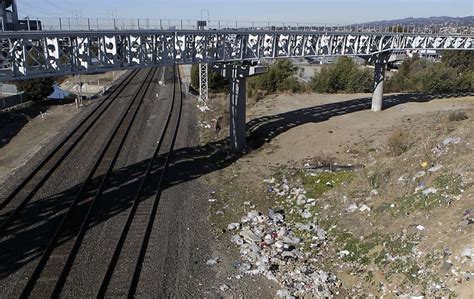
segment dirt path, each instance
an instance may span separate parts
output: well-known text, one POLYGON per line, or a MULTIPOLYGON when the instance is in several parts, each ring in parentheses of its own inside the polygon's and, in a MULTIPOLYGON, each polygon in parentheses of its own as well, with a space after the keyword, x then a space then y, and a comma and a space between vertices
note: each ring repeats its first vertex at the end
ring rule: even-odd
POLYGON ((370 94, 340 95, 327 95, 313 94, 311 95, 282 95, 265 99, 249 109, 248 120, 280 114, 281 118, 286 118, 282 123, 288 126, 288 131, 276 136, 271 141, 255 158, 256 164, 275 165, 322 155, 330 154, 340 159, 345 159, 347 151, 354 149, 367 150, 377 147, 386 142, 388 132, 397 127, 401 127, 408 118, 420 118, 424 114, 440 111, 474 108, 474 97, 462 97, 456 98, 434 99, 428 102, 402 102, 379 113, 374 113, 369 110, 357 111, 359 103, 353 101, 359 99, 369 98, 370 94), (293 121, 302 122, 292 128, 293 121), (346 102, 348 107, 343 107, 346 102), (343 104, 336 106, 331 104, 343 104))

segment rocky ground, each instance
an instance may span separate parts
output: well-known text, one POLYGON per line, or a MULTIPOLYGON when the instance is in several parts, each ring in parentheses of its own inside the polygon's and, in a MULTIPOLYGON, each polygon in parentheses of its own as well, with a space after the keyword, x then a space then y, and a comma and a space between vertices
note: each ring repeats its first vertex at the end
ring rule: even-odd
MULTIPOLYGON (((448 98, 414 95, 392 95, 387 97, 388 108, 379 114, 367 110, 370 102, 366 95, 277 95, 251 104, 248 115, 249 141, 248 153, 230 165, 203 178, 214 190, 209 194, 209 220, 218 245, 207 265, 220 271, 222 293, 231 296, 239 296, 250 290, 261 297, 324 296, 387 296, 405 298, 410 296, 447 297, 452 295, 467 298, 474 292, 472 252, 473 248, 474 186, 473 150, 474 134, 474 98, 470 96, 448 98)), ((201 143, 217 142, 226 135, 226 97, 217 97, 205 106, 201 105, 201 143), (221 132, 216 132, 215 124, 219 116, 223 116, 221 132)))

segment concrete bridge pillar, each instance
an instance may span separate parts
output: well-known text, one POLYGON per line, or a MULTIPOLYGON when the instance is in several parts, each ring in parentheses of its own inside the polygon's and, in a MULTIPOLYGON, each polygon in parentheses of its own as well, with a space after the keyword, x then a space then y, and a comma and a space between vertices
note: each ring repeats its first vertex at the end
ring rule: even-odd
POLYGON ((377 62, 375 63, 374 80, 374 89, 372 99, 372 103, 371 110, 377 112, 382 110, 383 106, 383 93, 385 74, 386 67, 386 63, 382 62, 377 62))
POLYGON ((232 152, 240 152, 244 149, 246 141, 246 77, 240 77, 237 70, 233 70, 235 75, 230 80, 230 85, 229 89, 230 93, 230 145, 232 152))
POLYGON ((390 58, 391 54, 390 52, 383 52, 385 53, 380 53, 370 57, 369 62, 375 63, 374 78, 374 88, 372 98, 372 103, 371 110, 377 112, 381 111, 383 108, 383 93, 385 76, 386 66, 390 58))
POLYGON ((218 72, 230 82, 229 88, 230 102, 230 148, 233 153, 237 153, 241 152, 245 149, 246 141, 246 78, 264 73, 267 71, 267 67, 242 65, 223 64, 225 65, 214 65, 211 70, 218 72))

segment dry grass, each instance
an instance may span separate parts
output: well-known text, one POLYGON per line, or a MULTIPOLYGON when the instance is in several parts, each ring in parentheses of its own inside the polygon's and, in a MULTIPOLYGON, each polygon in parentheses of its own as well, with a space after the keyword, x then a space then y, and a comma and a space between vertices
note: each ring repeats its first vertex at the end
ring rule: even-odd
POLYGON ((468 117, 465 111, 461 110, 457 110, 459 111, 453 111, 449 113, 448 118, 450 122, 457 121, 462 121, 468 119, 468 117))
POLYGON ((389 155, 394 157, 399 156, 408 150, 409 146, 409 136, 408 132, 405 132, 399 129, 397 129, 390 135, 387 144, 389 155))

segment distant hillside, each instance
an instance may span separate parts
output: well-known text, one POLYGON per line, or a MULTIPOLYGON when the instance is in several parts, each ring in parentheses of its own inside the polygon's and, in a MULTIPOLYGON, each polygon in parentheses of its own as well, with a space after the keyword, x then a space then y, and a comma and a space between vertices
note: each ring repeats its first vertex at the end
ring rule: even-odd
POLYGON ((403 19, 391 20, 386 20, 370 22, 358 24, 357 25, 394 26, 400 25, 401 26, 465 26, 469 27, 474 26, 474 16, 461 17, 457 17, 439 16, 441 17, 417 18, 412 17, 403 19))

